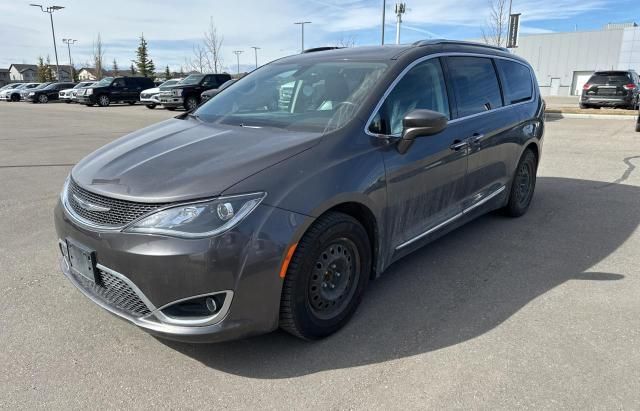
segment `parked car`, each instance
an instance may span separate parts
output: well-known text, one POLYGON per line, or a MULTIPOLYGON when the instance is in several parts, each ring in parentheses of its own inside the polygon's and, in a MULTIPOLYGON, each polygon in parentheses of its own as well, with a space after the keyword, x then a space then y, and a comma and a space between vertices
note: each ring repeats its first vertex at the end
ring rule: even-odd
POLYGON ((76 98, 79 103, 91 106, 97 104, 102 107, 108 106, 113 102, 125 102, 132 105, 139 101, 142 90, 154 87, 153 79, 145 77, 106 77, 101 80, 92 86, 82 89, 78 93, 76 98))
POLYGON ((162 90, 166 90, 170 86, 178 84, 182 79, 178 78, 176 79, 170 79, 164 82, 157 87, 152 88, 148 89, 142 91, 140 98, 141 103, 146 105, 146 107, 150 109, 154 109, 158 105, 160 105, 159 95, 162 90))
POLYGON ((21 92, 24 90, 30 90, 38 86, 41 83, 24 83, 14 88, 9 88, 0 91, 0 100, 16 102, 21 100, 21 92))
POLYGON ((43 104, 53 100, 59 100, 59 91, 75 86, 75 83, 69 82, 56 82, 52 83, 41 89, 37 87, 28 93, 26 100, 35 103, 39 103, 43 104))
POLYGON ((377 277, 393 262, 471 220, 497 208, 513 218, 526 214, 533 197, 544 132, 544 107, 532 68, 525 60, 501 48, 465 42, 433 40, 400 46, 363 47, 306 53, 277 60, 247 75, 221 94, 195 110, 123 137, 87 156, 74 166, 64 185, 54 216, 63 273, 90 299, 112 313, 160 337, 185 341, 218 341, 268 332, 278 327, 309 341, 327 336, 341 328, 355 312, 370 279, 377 277), (285 107, 281 106, 281 89, 294 90, 285 107))
POLYGON ((636 132, 640 132, 640 112, 638 115, 636 126, 636 132))
POLYGON ((192 74, 187 77, 178 84, 169 88, 168 90, 160 93, 160 101, 164 108, 171 110, 181 107, 187 110, 193 110, 201 103, 201 93, 207 90, 219 88, 225 82, 231 79, 230 74, 192 74))
POLYGON ((229 80, 224 83, 219 87, 215 89, 211 89, 201 93, 201 103, 205 102, 225 89, 237 81, 238 80, 231 79, 233 80, 229 80))
POLYGON ((620 107, 630 109, 635 109, 638 107, 639 99, 640 78, 636 72, 632 70, 626 71, 603 71, 595 72, 584 86, 580 102, 580 108, 620 107))
POLYGON ((53 82, 43 82, 45 83, 41 83, 37 86, 31 89, 26 89, 20 90, 20 100, 23 101, 27 101, 27 98, 30 92, 43 89, 51 84, 53 84, 53 82))
POLYGON ((0 88, 0 93, 4 93, 8 91, 9 90, 14 90, 19 87, 26 83, 9 83, 11 84, 7 84, 0 88))
POLYGON ((95 82, 91 81, 84 81, 77 84, 72 88, 67 89, 59 91, 59 99, 65 102, 65 103, 69 103, 74 102, 73 98, 74 92, 77 96, 77 90, 95 84, 95 82))

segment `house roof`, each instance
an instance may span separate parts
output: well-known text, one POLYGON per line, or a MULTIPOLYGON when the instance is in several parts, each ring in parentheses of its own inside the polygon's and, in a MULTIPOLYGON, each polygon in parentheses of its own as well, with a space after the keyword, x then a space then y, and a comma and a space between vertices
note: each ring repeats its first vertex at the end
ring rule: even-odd
POLYGON ((0 68, 0 72, 9 72, 9 69, 0 68))
POLYGON ((12 65, 8 68, 14 67, 18 72, 22 72, 26 70, 31 69, 36 70, 37 68, 38 67, 34 64, 10 64, 12 65))

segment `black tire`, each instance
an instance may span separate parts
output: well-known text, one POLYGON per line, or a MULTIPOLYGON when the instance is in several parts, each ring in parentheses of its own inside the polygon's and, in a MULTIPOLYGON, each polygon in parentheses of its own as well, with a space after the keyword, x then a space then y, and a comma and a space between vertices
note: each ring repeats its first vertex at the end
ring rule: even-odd
POLYGON ((148 104, 145 106, 149 109, 155 109, 156 105, 154 104, 148 104))
POLYGON ((134 105, 137 103, 134 101, 129 101, 128 104, 130 105, 134 105))
POLYGON ((97 101, 99 106, 102 107, 106 107, 110 105, 110 99, 108 95, 104 94, 99 96, 98 95, 97 101))
POLYGON ((47 95, 45 94, 41 94, 38 98, 38 103, 44 104, 48 103, 49 99, 47 95))
POLYGON ((520 217, 526 213, 531 203, 535 191, 537 168, 537 161, 536 156, 531 149, 526 149, 520 159, 513 178, 508 202, 504 210, 507 215, 513 217, 520 217))
POLYGON ((88 103, 84 105, 88 106, 86 107, 93 107, 94 105, 95 104, 88 103))
POLYGON ((314 340, 326 337, 336 332, 347 323, 356 310, 361 301, 369 279, 372 263, 372 253, 369 238, 363 226, 353 217, 337 212, 329 212, 318 219, 309 229, 298 244, 287 270, 282 291, 280 311, 280 328, 304 340, 314 340))
POLYGON ((636 132, 640 132, 640 122, 639 120, 636 124, 635 130, 636 132))
POLYGON ((198 105, 199 103, 197 98, 193 96, 189 96, 191 97, 187 97, 184 101, 184 106, 185 110, 189 111, 195 109, 198 105))
POLYGON ((164 108, 170 111, 175 111, 176 109, 176 107, 166 107, 164 108))
POLYGON ((66 105, 67 104, 70 104, 72 102, 68 100, 65 100, 66 105))
POLYGON ((12 102, 16 102, 20 101, 20 95, 16 94, 12 94, 14 95, 11 95, 11 100, 12 102))
POLYGON ((585 104, 580 103, 579 107, 581 108, 579 109, 586 109, 590 108, 590 106, 585 104))

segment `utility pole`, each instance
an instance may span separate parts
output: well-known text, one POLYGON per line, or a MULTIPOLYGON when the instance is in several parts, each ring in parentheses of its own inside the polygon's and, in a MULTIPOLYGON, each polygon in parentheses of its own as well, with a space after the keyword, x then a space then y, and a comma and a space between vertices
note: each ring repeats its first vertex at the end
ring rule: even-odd
POLYGON ((396 44, 400 44, 400 33, 402 20, 402 16, 406 11, 406 3, 396 3, 395 8, 395 12, 397 16, 396 29, 396 44))
POLYGON ((64 7, 55 5, 44 8, 41 4, 30 4, 30 6, 36 7, 40 8, 42 12, 49 14, 50 18, 54 48, 55 57, 56 61, 56 72, 57 80, 61 82, 60 76, 59 65, 58 61, 57 48, 56 44, 54 27, 52 15, 55 11, 63 9, 64 7))
POLYGON ((253 48, 255 53, 255 67, 257 70, 258 66, 258 49, 259 51, 260 47, 253 46, 250 48, 253 48))
POLYGON ((302 26, 301 27, 301 53, 304 52, 305 48, 304 47, 304 25, 306 24, 310 24, 313 22, 309 21, 303 21, 299 22, 295 22, 294 24, 302 26))
POLYGON ((240 69, 239 58, 241 53, 243 53, 243 51, 241 50, 236 50, 232 52, 236 55, 237 59, 237 73, 240 74, 240 69))
POLYGON ((69 64, 69 68, 72 72, 72 73, 69 74, 72 76, 72 81, 73 79, 73 74, 72 62, 70 50, 70 45, 78 41, 74 39, 68 39, 64 38, 62 39, 63 43, 67 44, 68 48, 69 64))
POLYGON ((386 0, 383 0, 382 13, 382 18, 381 37, 381 45, 384 45, 385 41, 385 24, 386 4, 386 0))

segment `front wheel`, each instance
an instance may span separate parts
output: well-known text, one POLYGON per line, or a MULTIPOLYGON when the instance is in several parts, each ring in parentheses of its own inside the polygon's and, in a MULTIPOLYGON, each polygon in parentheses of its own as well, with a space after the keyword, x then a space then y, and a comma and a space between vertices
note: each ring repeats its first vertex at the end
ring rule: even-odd
POLYGON ((110 99, 108 95, 100 95, 98 99, 98 105, 101 107, 106 107, 110 105, 110 99))
POLYGON ((507 215, 514 217, 520 217, 526 213, 531 203, 536 185, 537 161, 536 156, 532 150, 527 149, 523 154, 519 162, 514 176, 512 181, 508 204, 504 209, 507 215))
POLYGON ((356 310, 363 296, 372 269, 372 253, 369 238, 366 231, 360 223, 351 216, 336 212, 329 212, 318 219, 311 227, 299 242, 286 272, 281 299, 280 316, 280 328, 302 339, 311 340, 319 339, 333 334, 346 324, 356 310))
POLYGON ((134 105, 137 103, 134 101, 129 101, 128 104, 130 105, 134 105))
POLYGON ((38 97, 38 102, 44 104, 45 104, 49 101, 48 96, 43 94, 38 97))
POLYGON ((198 106, 198 101, 196 97, 188 97, 184 102, 184 108, 189 111, 193 110, 194 109, 198 106))
POLYGON ((148 104, 145 106, 149 109, 155 109, 156 105, 154 104, 148 104))
POLYGON ((13 94, 11 97, 11 101, 13 102, 17 102, 20 101, 20 96, 16 94, 13 94))

